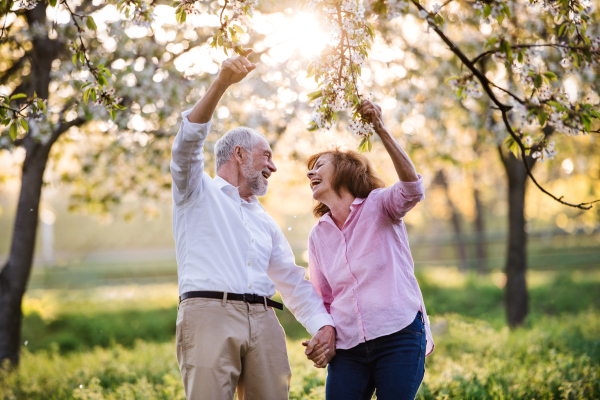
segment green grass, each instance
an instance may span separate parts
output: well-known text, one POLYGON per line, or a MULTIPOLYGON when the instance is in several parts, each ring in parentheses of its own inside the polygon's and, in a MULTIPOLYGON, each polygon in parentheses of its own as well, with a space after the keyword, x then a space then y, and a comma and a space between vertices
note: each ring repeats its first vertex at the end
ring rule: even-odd
MULTIPOLYGON (((502 275, 464 276, 450 269, 430 269, 418 276, 434 328, 435 351, 427 360, 427 372, 418 396, 422 399, 556 399, 600 398, 600 273, 594 272, 564 274, 535 272, 529 275, 531 313, 524 328, 512 331, 505 328, 502 307, 502 275)), ((173 341, 176 312, 176 286, 171 284, 139 286, 113 286, 82 290, 34 290, 29 293, 24 303, 24 342, 21 365, 15 373, 0 376, 0 399, 184 399, 173 341)), ((288 349, 293 375, 290 399, 323 399, 326 371, 316 369, 305 359, 300 341, 309 336, 288 312, 277 313, 288 337, 288 349)))

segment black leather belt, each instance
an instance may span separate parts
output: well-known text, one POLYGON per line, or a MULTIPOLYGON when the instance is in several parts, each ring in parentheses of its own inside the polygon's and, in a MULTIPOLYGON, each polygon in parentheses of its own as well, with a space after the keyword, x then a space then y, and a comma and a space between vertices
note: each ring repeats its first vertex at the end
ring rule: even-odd
MULTIPOLYGON (((272 300, 267 297, 254 294, 245 294, 227 293, 227 300, 243 301, 249 303, 255 303, 264 304, 266 299, 266 305, 278 309, 283 310, 283 304, 272 300)), ((212 291, 191 291, 182 294, 179 298, 180 303, 189 298, 202 298, 223 299, 224 295, 224 292, 212 291)))

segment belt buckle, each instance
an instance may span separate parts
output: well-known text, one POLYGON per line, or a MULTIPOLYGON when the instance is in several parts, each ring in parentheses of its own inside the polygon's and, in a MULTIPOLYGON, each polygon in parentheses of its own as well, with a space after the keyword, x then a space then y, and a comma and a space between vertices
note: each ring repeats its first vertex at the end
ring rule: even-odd
POLYGON ((256 302, 255 295, 255 294, 254 294, 247 293, 243 294, 243 301, 246 302, 251 303, 256 302))

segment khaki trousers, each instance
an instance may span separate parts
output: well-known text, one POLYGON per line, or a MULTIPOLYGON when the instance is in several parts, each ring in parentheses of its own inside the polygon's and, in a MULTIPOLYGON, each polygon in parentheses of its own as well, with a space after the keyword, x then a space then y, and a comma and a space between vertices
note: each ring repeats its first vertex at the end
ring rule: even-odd
POLYGON ((250 304, 238 301, 198 298, 189 298, 181 303, 178 310, 176 333, 177 358, 182 377, 187 400, 233 400, 236 387, 239 400, 281 400, 288 399, 291 372, 288 359, 284 332, 275 314, 274 310, 261 304, 250 304))

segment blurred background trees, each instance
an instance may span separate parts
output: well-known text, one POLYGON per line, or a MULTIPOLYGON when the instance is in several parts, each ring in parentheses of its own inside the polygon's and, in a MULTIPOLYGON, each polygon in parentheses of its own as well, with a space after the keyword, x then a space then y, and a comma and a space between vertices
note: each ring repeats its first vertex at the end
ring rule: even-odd
MULTIPOLYGON (((92 229, 89 235, 102 231, 94 241, 72 233, 83 231, 80 221, 57 228, 56 248, 90 251, 119 245, 110 235, 136 247, 172 247, 169 216, 170 188, 169 160, 172 136, 176 133, 181 111, 192 106, 203 94, 226 55, 209 44, 220 23, 217 14, 225 2, 196 2, 183 23, 177 22, 174 7, 139 1, 114 5, 99 1, 44 3, 13 4, 4 0, 1 14, 0 93, 9 97, 21 93, 27 96, 2 103, 15 110, 31 101, 34 95, 46 100, 47 114, 29 115, 27 129, 20 124, 14 142, 8 126, 0 138, 6 197, 16 196, 12 180, 21 179, 19 203, 10 202, 3 219, 2 252, 9 254, 0 276, 0 358, 17 362, 20 345, 21 303, 33 262, 42 188, 47 191, 67 210, 95 215, 105 223, 112 218, 155 217, 161 233, 145 242, 126 239, 107 228, 92 229), (112 115, 111 102, 96 105, 91 93, 84 99, 87 82, 110 98, 123 98, 118 104, 127 108, 112 115), (111 70, 98 87, 100 64, 111 70)), ((455 265, 463 271, 498 272, 503 261, 506 281, 497 283, 504 288, 508 322, 512 327, 522 324, 527 314, 527 233, 542 232, 595 233, 600 215, 597 208, 587 211, 569 209, 536 190, 526 191, 526 173, 522 161, 504 143, 508 135, 501 121, 501 112, 486 97, 458 96, 445 81, 465 71, 461 61, 434 32, 418 9, 409 4, 409 14, 377 19, 368 13, 377 31, 358 85, 384 108, 384 117, 427 181, 427 200, 407 216, 416 265, 455 265), (497 246, 504 241, 506 231, 506 251, 497 246)), ((303 162, 310 153, 334 143, 356 148, 360 140, 348 133, 348 118, 340 113, 338 126, 329 131, 307 131, 312 106, 307 95, 318 88, 306 72, 310 60, 322 49, 329 38, 309 12, 292 2, 260 3, 252 18, 243 21, 239 42, 257 53, 250 58, 260 66, 247 81, 229 91, 216 114, 206 150, 208 156, 216 139, 234 125, 248 125, 265 133, 273 145, 280 170, 263 202, 291 239, 301 264, 306 235, 313 224, 303 162)), ((562 22, 540 16, 539 6, 510 2, 511 13, 504 22, 482 17, 469 3, 452 1, 437 9, 446 21, 443 31, 472 58, 490 49, 485 44, 501 30, 510 43, 556 38, 562 22)), ((599 198, 600 157, 597 150, 598 133, 573 138, 548 131, 559 152, 553 161, 535 162, 535 175, 549 191, 575 202, 599 198)), ((562 68, 563 54, 546 49, 537 57, 555 73, 559 83, 544 83, 562 87, 574 103, 583 100, 597 108, 597 63, 587 63, 584 68, 562 68)), ((489 54, 476 62, 483 75, 518 93, 536 82, 522 82, 500 56, 489 54)), ((393 169, 383 149, 376 142, 370 155, 387 183, 394 182, 393 169)), ((531 138, 541 134, 539 123, 528 126, 531 138)), ((597 25, 588 25, 588 35, 597 36, 597 25)), ((134 236, 138 233, 126 225, 120 229, 134 236)), ((593 264, 590 253, 581 265, 593 264)), ((599 130, 597 121, 588 130, 599 130)))

